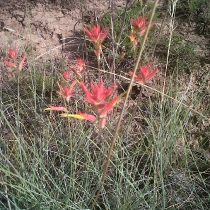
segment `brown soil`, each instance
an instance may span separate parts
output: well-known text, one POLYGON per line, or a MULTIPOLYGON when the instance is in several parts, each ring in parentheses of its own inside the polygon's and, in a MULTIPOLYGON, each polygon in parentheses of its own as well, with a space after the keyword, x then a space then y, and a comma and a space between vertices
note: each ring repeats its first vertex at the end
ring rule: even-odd
MULTIPOLYGON (((85 11, 80 9, 80 1, 76 0, 43 0, 29 1, 22 0, 18 1, 12 0, 14 1, 1 1, 0 4, 1 19, 0 17, 1 29, 0 34, 1 38, 0 43, 0 48, 7 49, 7 45, 19 48, 24 45, 25 46, 30 43, 35 51, 36 59, 43 58, 49 59, 49 57, 55 57, 60 56, 65 48, 70 45, 79 45, 80 37, 76 36, 75 31, 81 31, 83 26, 82 23, 82 18, 88 25, 94 17, 96 18, 105 13, 109 10, 109 1, 104 0, 98 1, 85 1, 85 11)), ((124 6, 126 1, 121 0, 115 1, 115 7, 124 6)))

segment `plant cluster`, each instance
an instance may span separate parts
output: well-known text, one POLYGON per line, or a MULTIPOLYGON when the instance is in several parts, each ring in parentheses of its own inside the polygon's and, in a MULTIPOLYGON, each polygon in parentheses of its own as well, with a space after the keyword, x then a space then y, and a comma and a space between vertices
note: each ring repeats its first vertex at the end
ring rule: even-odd
MULTIPOLYGON (((86 70, 84 59, 80 58, 76 59, 76 69, 70 66, 68 70, 64 70, 62 74, 66 84, 63 84, 62 81, 58 81, 59 92, 57 90, 57 94, 63 97, 68 105, 70 99, 73 95, 75 85, 78 84, 81 88, 85 95, 84 101, 89 104, 89 109, 92 110, 92 113, 84 113, 79 109, 76 114, 74 113, 69 113, 68 109, 65 105, 63 106, 59 106, 49 105, 49 107, 44 110, 61 111, 66 112, 59 115, 62 117, 71 117, 79 119, 84 119, 98 124, 100 128, 104 128, 107 120, 108 112, 112 110, 113 108, 126 92, 120 95, 116 93, 117 86, 116 82, 112 83, 112 87, 104 87, 104 83, 102 77, 98 83, 96 83, 91 80, 90 85, 91 90, 88 90, 87 86, 83 80, 83 74, 86 70), (76 75, 72 77, 71 71, 76 75)), ((104 39, 105 39, 109 32, 109 28, 103 30, 100 25, 93 25, 88 28, 89 29, 85 28, 84 31, 87 36, 89 41, 93 43, 94 48, 94 52, 96 56, 98 61, 100 62, 100 55, 102 51, 102 43, 104 39)), ((129 36, 131 40, 134 49, 135 51, 136 45, 140 42, 139 38, 143 36, 146 31, 146 27, 152 27, 154 23, 148 26, 145 17, 141 17, 137 16, 136 19, 131 19, 132 30, 129 36)), ((135 77, 136 82, 140 84, 145 84, 154 77, 158 70, 158 67, 150 73, 151 67, 151 63, 147 64, 140 67, 139 71, 135 77)), ((129 70, 129 73, 132 77, 133 72, 129 70)))
MULTIPOLYGON (((90 108, 94 114, 87 113, 83 113, 80 109, 76 114, 69 113, 67 107, 63 106, 55 106, 51 105, 44 110, 63 111, 66 113, 64 113, 59 116, 64 117, 73 117, 79 119, 84 119, 93 122, 97 122, 100 128, 104 128, 107 120, 108 112, 112 110, 117 103, 126 92, 120 95, 116 94, 117 85, 115 81, 111 87, 104 87, 104 83, 102 78, 97 84, 90 80, 90 83, 91 90, 88 89, 84 81, 82 81, 83 77, 83 73, 86 71, 85 62, 82 58, 76 58, 76 69, 70 66, 68 70, 64 70, 62 74, 65 81, 65 85, 61 80, 57 82, 59 89, 56 93, 61 96, 65 99, 67 104, 68 104, 74 92, 74 87, 78 83, 85 95, 84 101, 90 104, 90 108), (73 72, 75 76, 71 77, 72 76, 71 72, 73 72)), ((102 43, 104 39, 105 39, 109 32, 109 28, 103 30, 100 25, 92 25, 88 29, 84 28, 84 31, 87 36, 89 41, 93 43, 94 48, 94 52, 96 56, 98 61, 100 62, 100 55, 102 51, 102 43)), ((154 23, 148 26, 145 17, 141 17, 137 16, 136 19, 130 19, 132 28, 131 32, 129 36, 135 51, 136 45, 140 42, 139 38, 143 36, 146 31, 147 27, 152 27, 154 23)), ((150 74, 151 64, 149 63, 148 65, 140 66, 140 69, 137 75, 135 75, 136 82, 140 84, 145 84, 154 77, 158 70, 157 68, 152 72, 150 74)), ((5 65, 16 68, 16 64, 11 62, 10 60, 15 60, 17 57, 17 51, 10 48, 8 53, 5 58, 5 65)), ((25 54, 17 69, 21 70, 26 58, 25 54)), ((129 70, 129 73, 132 77, 133 72, 129 70)))
MULTIPOLYGON (((175 85, 167 84, 161 92, 151 86, 151 81, 158 73, 159 69, 154 62, 146 62, 140 65, 136 64, 132 71, 129 65, 126 72, 131 83, 129 87, 124 89, 122 94, 119 93, 120 80, 115 77, 107 82, 106 78, 96 74, 96 79, 91 78, 87 58, 76 58, 74 66, 62 67, 61 73, 50 85, 57 96, 48 103, 39 96, 40 91, 38 91, 39 79, 35 78, 31 90, 34 91, 29 103, 34 105, 34 111, 17 93, 17 115, 14 113, 15 127, 6 120, 5 121, 15 137, 15 142, 7 145, 12 148, 0 156, 7 160, 6 164, 0 162, 0 173, 5 174, 2 186, 6 186, 4 191, 7 196, 7 186, 15 196, 11 200, 16 202, 10 204, 30 209, 48 209, 52 207, 56 209, 90 209, 91 204, 93 209, 164 209, 176 206, 191 208, 196 206, 195 202, 188 201, 189 195, 197 201, 201 198, 199 193, 205 193, 209 195, 205 182, 202 178, 203 174, 191 175, 190 168, 195 171, 201 163, 196 161, 193 153, 187 151, 190 147, 185 139, 187 135, 185 130, 189 121, 190 111, 198 112, 184 104, 178 95, 179 91, 179 81, 177 80, 175 85), (129 89, 132 85, 132 81, 136 82, 140 90, 137 101, 130 100, 127 104, 128 110, 125 114, 122 107, 123 121, 117 116, 122 125, 123 135, 117 131, 117 125, 115 130, 117 134, 110 142, 111 130, 108 123, 116 122, 114 116, 119 114, 112 111, 126 94, 125 102, 128 97, 129 89), (32 110, 27 114, 30 120, 34 113, 34 118, 30 129, 25 125, 21 118, 27 111, 22 114, 22 106, 32 110), (153 102, 152 97, 145 101, 147 91, 154 91, 160 95, 160 100, 153 102), (112 155, 114 141, 117 137, 121 140, 116 143, 115 150, 112 155), (47 111, 44 115, 38 116, 39 109, 47 111), (170 96, 173 90, 178 90, 176 96, 170 96), (107 171, 108 163, 113 155, 112 163, 107 171), (85 128, 79 120, 87 121, 85 128), (23 136, 21 129, 27 132, 27 137, 23 136), (107 183, 103 187, 104 177, 107 177, 107 183), (102 200, 96 196, 101 193, 102 200), (98 203, 94 206, 94 197, 98 203), (186 171, 180 171, 180 169, 186 168, 186 171), (41 132, 37 132, 42 125, 41 132), (161 105, 156 107, 156 102, 161 105), (200 192, 195 191, 200 188, 200 192)), ((129 43, 125 48, 126 54, 129 50, 135 61, 138 50, 144 45, 144 36, 148 29, 154 27, 155 23, 149 23, 145 15, 136 15, 137 12, 126 20, 130 27, 125 27, 124 36, 129 43)), ((99 68, 106 58, 105 47, 117 44, 110 37, 111 25, 94 24, 85 27, 83 31, 93 50, 99 68), (113 43, 109 43, 110 39, 113 43)), ((172 42, 169 66, 176 63, 179 69, 187 69, 182 63, 189 57, 193 59, 192 48, 188 45, 181 46, 181 39, 175 37, 172 42)), ((26 55, 18 56, 18 50, 14 48, 9 48, 4 60, 5 65, 16 69, 18 73, 18 92, 19 94, 20 74, 26 62, 26 55)), ((204 153, 201 162, 205 163, 205 167, 210 164, 204 153)), ((120 32, 113 31, 112 37, 120 32)), ((166 50, 166 43, 162 40, 163 44, 166 50)), ((119 52, 113 49, 113 54, 119 52)), ((41 69, 40 77, 43 76, 41 69)), ((11 110, 16 108, 10 106, 11 110)), ((209 204, 204 203, 202 207, 209 204)), ((123 44, 124 39, 119 45, 123 44)))

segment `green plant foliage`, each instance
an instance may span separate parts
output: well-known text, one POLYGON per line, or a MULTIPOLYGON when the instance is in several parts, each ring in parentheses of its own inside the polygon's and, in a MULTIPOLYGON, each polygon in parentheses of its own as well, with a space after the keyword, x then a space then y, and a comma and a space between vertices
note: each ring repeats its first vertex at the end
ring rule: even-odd
POLYGON ((210 23, 210 4, 209 0, 179 0, 177 4, 177 11, 182 11, 180 12, 187 16, 192 20, 196 22, 199 26, 200 35, 201 34, 206 34, 210 29, 209 25, 210 23))
MULTIPOLYGON (((184 37, 180 35, 174 35, 172 38, 172 40, 170 48, 170 56, 169 65, 172 69, 177 68, 179 71, 188 73, 192 71, 198 66, 199 62, 199 61, 194 51, 194 46, 188 43, 184 43, 183 41, 184 37)), ((161 39, 158 45, 157 55, 163 56, 162 57, 162 59, 165 59, 167 54, 168 45, 168 41, 165 39, 161 39)))
MULTIPOLYGON (((132 48, 132 44, 129 37, 127 36, 131 33, 131 29, 130 18, 135 19, 137 15, 138 16, 143 16, 147 17, 147 21, 149 19, 151 11, 151 8, 154 6, 151 3, 147 5, 147 9, 144 8, 144 14, 143 15, 142 6, 139 0, 136 3, 127 8, 124 8, 124 10, 120 9, 116 10, 114 15, 113 16, 113 25, 114 31, 113 29, 115 43, 113 44, 116 45, 120 37, 118 54, 118 58, 120 58, 120 54, 125 51, 127 56, 132 56, 134 55, 134 51, 132 48)), ((111 23, 111 21, 110 16, 113 14, 107 13, 102 17, 101 22, 104 26, 105 27, 110 27, 111 23)), ((157 18, 158 14, 156 13, 153 21, 157 20, 157 18)), ((151 30, 153 30, 152 27, 151 30)))

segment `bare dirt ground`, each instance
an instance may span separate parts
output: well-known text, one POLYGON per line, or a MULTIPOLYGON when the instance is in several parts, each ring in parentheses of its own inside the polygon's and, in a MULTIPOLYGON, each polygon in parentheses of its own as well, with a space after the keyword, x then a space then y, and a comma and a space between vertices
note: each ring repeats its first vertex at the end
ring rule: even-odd
MULTIPOLYGON (((82 22, 89 24, 102 15, 110 11, 111 6, 114 6, 115 9, 125 6, 127 0, 118 0, 114 1, 114 5, 109 5, 109 1, 105 0, 96 1, 88 0, 85 1, 85 8, 81 9, 80 0, 25 0, 15 1, 17 0, 6 1, 0 0, 0 11, 1 15, 0 20, 0 48, 6 53, 7 47, 15 47, 19 49, 23 46, 34 50, 34 52, 36 60, 47 59, 54 57, 60 57, 64 52, 73 53, 74 54, 79 48, 81 37, 78 37, 76 32, 81 31, 83 27, 82 22)), ((180 21, 174 25, 185 37, 185 42, 196 45, 195 52, 203 61, 203 66, 210 64, 209 57, 209 37, 207 36, 199 35, 196 31, 198 26, 194 23, 190 24, 185 21, 180 21)), ((165 33, 169 33, 169 27, 170 23, 166 21, 166 23, 163 29, 165 33)), ((160 1, 159 5, 159 9, 164 6, 164 1, 160 1)))
MULTIPOLYGON (((90 23, 92 18, 96 18, 110 10, 109 1, 104 0, 92 2, 93 1, 86 1, 85 6, 85 11, 80 9, 80 1, 76 0, 43 0, 29 1, 21 0, 19 1, 0 1, 0 8, 1 16, 0 20, 1 26, 0 37, 1 35, 0 46, 2 48, 6 48, 5 43, 7 43, 18 48, 24 44, 31 43, 35 51, 37 58, 49 58, 49 56, 61 56, 63 49, 69 45, 74 45, 76 40, 78 42, 79 37, 75 37, 75 32, 83 29, 82 18, 87 24, 90 23)), ((115 7, 122 7, 125 5, 125 1, 121 0, 117 0, 115 3, 115 7)))
MULTIPOLYGON (((81 32, 84 26, 83 23, 88 25, 102 15, 111 10, 110 7, 109 1, 105 0, 96 1, 86 0, 81 8, 80 0, 22 0, 18 1, 14 0, 10 1, 6 1, 0 0, 0 47, 1 50, 0 55, 0 65, 4 67, 3 60, 6 53, 7 53, 8 47, 16 48, 20 54, 27 53, 27 62, 33 61, 40 62, 53 59, 59 59, 63 57, 68 58, 70 62, 75 59, 75 55, 81 50, 81 43, 84 37, 78 36, 78 32, 81 32)), ((4 79, 8 80, 14 76, 14 69, 8 68, 1 71, 4 72, 0 76, 4 75, 4 79)), ((125 6, 126 0, 116 0, 113 6, 117 8, 125 6)))

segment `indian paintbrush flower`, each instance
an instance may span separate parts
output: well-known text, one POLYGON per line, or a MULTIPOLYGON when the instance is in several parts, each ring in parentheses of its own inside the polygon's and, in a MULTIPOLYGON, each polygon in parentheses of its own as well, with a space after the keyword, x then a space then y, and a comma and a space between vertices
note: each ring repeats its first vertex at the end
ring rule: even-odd
POLYGON ((72 95, 74 91, 73 92, 73 88, 77 82, 76 80, 74 81, 73 82, 70 86, 65 85, 64 87, 59 81, 58 84, 60 91, 57 91, 57 94, 63 96, 69 104, 70 97, 72 96, 72 95))
MULTIPOLYGON (((146 21, 146 18, 144 17, 137 16, 136 19, 132 19, 132 17, 130 21, 132 26, 132 30, 139 36, 143 36, 146 31, 146 30, 148 26, 148 25, 146 21)), ((151 27, 155 24, 153 23, 151 23, 149 26, 150 27, 151 27)))
POLYGON ((71 75, 70 72, 71 71, 65 70, 64 70, 62 74, 62 75, 65 80, 69 80, 71 75))
MULTIPOLYGON (((12 67, 16 68, 17 66, 15 62, 16 62, 17 56, 17 51, 15 49, 9 48, 9 50, 7 51, 9 51, 5 58, 4 63, 6 65, 10 67, 12 67)), ((19 70, 22 70, 24 62, 25 62, 26 56, 24 55, 18 67, 19 70)))
MULTIPOLYGON (((113 88, 109 87, 105 88, 103 82, 102 78, 98 84, 94 84, 92 80, 90 83, 91 89, 91 91, 88 90, 84 83, 85 82, 80 82, 80 85, 83 91, 86 95, 86 98, 85 96, 84 100, 89 103, 97 106, 97 105, 102 103, 106 100, 113 94, 115 87, 113 88)), ((115 82, 114 85, 115 86, 116 86, 115 82)))
POLYGON ((110 101, 110 98, 113 94, 117 86, 116 83, 114 83, 112 88, 110 87, 104 87, 104 84, 102 78, 98 84, 94 84, 93 81, 91 81, 90 86, 91 86, 91 90, 89 91, 83 82, 80 83, 80 85, 82 89, 86 96, 84 99, 84 100, 92 105, 92 109, 95 113, 97 116, 98 121, 99 123, 99 127, 104 128, 104 126, 105 126, 108 113, 108 111, 110 111, 121 97, 122 96, 115 96, 113 100, 112 98, 110 101))
POLYGON ((17 51, 15 49, 9 48, 9 50, 7 51, 9 51, 6 57, 9 59, 15 60, 17 57, 17 51))
MULTIPOLYGON (((158 68, 155 68, 150 74, 151 64, 151 63, 146 64, 148 65, 140 66, 140 70, 134 77, 137 82, 141 84, 145 84, 154 77, 158 70, 158 68)), ((129 73, 132 77, 133 73, 132 70, 131 72, 130 70, 129 73)))
POLYGON ((101 26, 99 25, 92 25, 94 26, 90 26, 89 29, 86 29, 85 27, 84 31, 88 37, 89 41, 93 42, 94 48, 95 48, 94 52, 98 59, 99 61, 100 59, 100 54, 102 49, 102 45, 101 47, 103 41, 109 32, 109 28, 105 29, 106 30, 101 30, 101 26))

